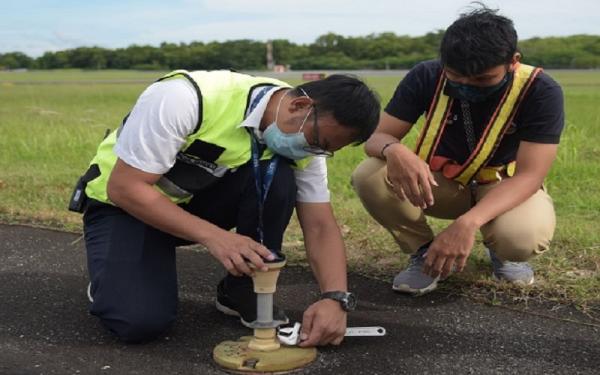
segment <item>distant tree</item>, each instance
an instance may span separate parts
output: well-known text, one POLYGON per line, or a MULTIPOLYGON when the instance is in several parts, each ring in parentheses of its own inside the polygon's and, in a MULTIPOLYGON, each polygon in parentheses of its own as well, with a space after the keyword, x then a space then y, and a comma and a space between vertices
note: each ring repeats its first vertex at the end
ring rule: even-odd
MULTIPOLYGON (((125 48, 111 49, 96 47, 83 47, 55 52, 46 52, 35 60, 20 52, 0 53, 0 67, 11 69, 24 68, 56 69, 61 68, 104 69, 237 69, 257 70, 266 68, 266 46, 265 42, 244 39, 221 42, 161 43, 159 47, 132 45, 125 48)), ((276 39, 272 41, 275 63, 288 65, 295 69, 405 69, 413 66, 420 61, 436 58, 444 30, 438 30, 418 37, 395 34, 391 32, 377 33, 362 36, 348 37, 331 32, 321 35, 311 44, 296 44, 284 39, 276 39)), ((527 63, 548 68, 574 68, 579 69, 600 68, 600 35, 574 35, 567 37, 532 38, 519 42, 519 49, 527 63)))
POLYGON ((287 40, 283 39, 277 39, 272 41, 273 47, 273 51, 274 59, 276 64, 289 65, 293 68, 296 61, 300 60, 309 56, 310 52, 308 47, 303 45, 298 45, 287 40))
POLYGON ((0 68, 10 69, 25 68, 30 68, 34 65, 34 60, 28 56, 23 53, 19 52, 9 52, 11 53, 0 54, 0 68))
POLYGON ((600 68, 600 37, 588 35, 575 35, 573 36, 563 37, 533 38, 520 42, 519 48, 523 55, 526 62, 534 65, 538 65, 547 68, 600 68))
POLYGON ((235 40, 221 43, 214 42, 209 45, 210 56, 209 63, 207 68, 212 69, 224 68, 239 69, 266 69, 266 56, 265 43, 249 40, 235 40))

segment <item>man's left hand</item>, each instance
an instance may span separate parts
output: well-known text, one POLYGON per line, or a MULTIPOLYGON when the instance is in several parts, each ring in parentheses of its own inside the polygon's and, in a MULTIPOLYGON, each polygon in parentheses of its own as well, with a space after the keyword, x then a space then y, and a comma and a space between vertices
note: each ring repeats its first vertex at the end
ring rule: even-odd
POLYGON ((347 322, 347 314, 341 307, 340 302, 329 299, 323 299, 312 304, 304 313, 301 331, 301 341, 299 346, 306 347, 326 345, 330 344, 335 345, 339 345, 342 341, 345 334, 347 322))
POLYGON ((476 233, 477 227, 459 218, 444 230, 434 239, 425 255, 426 258, 422 272, 434 278, 438 276, 444 278, 448 276, 454 267, 457 272, 461 272, 464 268, 468 257, 473 247, 476 233))

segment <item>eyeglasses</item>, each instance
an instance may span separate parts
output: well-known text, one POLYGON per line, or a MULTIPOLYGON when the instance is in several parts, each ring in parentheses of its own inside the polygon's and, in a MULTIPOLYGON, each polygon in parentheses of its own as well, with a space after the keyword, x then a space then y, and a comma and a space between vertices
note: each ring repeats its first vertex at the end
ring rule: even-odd
POLYGON ((309 146, 304 147, 304 150, 316 156, 320 156, 329 158, 335 154, 331 151, 326 150, 320 146, 319 141, 318 120, 318 116, 317 109, 316 105, 313 105, 314 115, 313 131, 312 142, 309 142, 309 146))

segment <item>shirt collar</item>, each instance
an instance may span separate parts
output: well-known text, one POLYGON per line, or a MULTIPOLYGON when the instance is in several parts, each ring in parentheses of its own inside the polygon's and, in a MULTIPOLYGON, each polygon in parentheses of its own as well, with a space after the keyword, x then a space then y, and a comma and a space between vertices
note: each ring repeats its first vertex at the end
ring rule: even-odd
MULTIPOLYGON (((260 100, 254 107, 254 109, 250 112, 245 114, 245 119, 237 126, 240 127, 252 128, 257 136, 259 140, 262 140, 262 133, 259 129, 260 124, 262 119, 268 103, 273 94, 278 91, 282 89, 286 89, 286 87, 273 86, 270 90, 265 93, 260 100)), ((253 103, 257 96, 265 87, 263 86, 254 89, 251 94, 250 103, 253 103)))

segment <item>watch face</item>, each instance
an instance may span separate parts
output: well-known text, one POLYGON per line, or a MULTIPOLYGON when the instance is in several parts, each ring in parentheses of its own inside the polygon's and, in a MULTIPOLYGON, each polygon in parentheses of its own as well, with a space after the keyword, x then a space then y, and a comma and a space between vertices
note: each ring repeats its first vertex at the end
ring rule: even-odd
POLYGON ((325 298, 329 298, 336 301, 340 303, 341 307, 346 311, 351 311, 355 309, 357 304, 357 300, 354 294, 349 292, 337 291, 332 291, 330 292, 325 292, 321 294, 321 299, 325 298))
POLYGON ((356 308, 357 302, 356 297, 351 293, 347 293, 345 299, 344 298, 347 311, 348 310, 353 310, 356 308))

